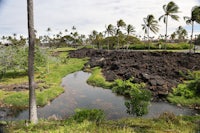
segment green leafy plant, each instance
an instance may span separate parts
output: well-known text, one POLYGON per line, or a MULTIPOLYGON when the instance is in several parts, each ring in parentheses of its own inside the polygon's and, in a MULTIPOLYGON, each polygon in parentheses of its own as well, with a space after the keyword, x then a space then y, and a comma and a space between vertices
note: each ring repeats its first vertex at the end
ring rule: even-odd
POLYGON ((172 93, 166 98, 171 102, 181 104, 187 106, 194 106, 192 107, 199 106, 200 104, 200 71, 196 71, 194 72, 188 71, 186 74, 182 72, 180 72, 180 73, 185 80, 186 78, 186 81, 185 82, 180 84, 175 88, 174 87, 172 93))
POLYGON ((76 122, 83 122, 85 120, 96 122, 97 125, 99 123, 105 119, 105 115, 103 111, 104 110, 96 109, 77 109, 76 108, 75 113, 72 117, 76 122))
POLYGON ((125 102, 126 108, 127 106, 127 111, 129 114, 133 114, 133 115, 135 114, 137 116, 141 116, 148 113, 148 108, 149 102, 151 98, 151 94, 150 91, 143 89, 131 88, 131 90, 129 92, 130 96, 130 100, 125 102))
POLYGON ((144 89, 145 85, 144 83, 140 83, 140 84, 130 82, 134 79, 125 80, 125 81, 118 79, 113 83, 113 85, 112 90, 118 94, 125 95, 131 98, 125 102, 125 106, 127 107, 127 111, 130 115, 131 114, 138 116, 141 116, 148 113, 148 108, 149 102, 151 98, 151 94, 149 90, 144 89))

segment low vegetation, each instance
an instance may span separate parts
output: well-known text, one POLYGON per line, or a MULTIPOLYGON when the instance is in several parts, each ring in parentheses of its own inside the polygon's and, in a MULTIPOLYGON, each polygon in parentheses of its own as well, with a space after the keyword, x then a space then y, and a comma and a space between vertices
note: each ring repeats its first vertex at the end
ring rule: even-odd
POLYGON ((91 85, 99 87, 107 88, 111 88, 112 84, 111 82, 107 82, 103 76, 101 72, 101 69, 97 67, 93 68, 91 73, 92 73, 90 77, 88 78, 87 82, 91 85))
MULTIPOLYGON (((64 53, 62 48, 61 52, 60 50, 53 51, 51 54, 53 54, 57 53, 57 55, 50 58, 48 58, 47 65, 45 66, 37 67, 36 76, 35 75, 37 86, 36 92, 37 100, 37 105, 39 106, 43 106, 49 102, 62 93, 63 93, 64 89, 60 86, 61 80, 62 78, 68 74, 82 69, 87 60, 85 59, 66 58, 67 56, 66 51, 70 50, 68 49, 64 49, 64 53)), ((26 84, 27 80, 27 76, 25 74, 21 73, 18 72, 18 76, 16 76, 12 78, 9 76, 5 75, 0 84, 1 85, 3 86, 3 90, 0 91, 0 98, 1 106, 6 107, 10 107, 16 109, 23 109, 28 107, 28 90, 21 90, 17 91, 13 90, 7 90, 9 85, 13 85, 14 87, 20 85, 26 84)))
POLYGON ((102 119, 104 115, 103 114, 101 110, 87 110, 83 109, 85 110, 79 110, 75 115, 70 118, 66 120, 53 120, 49 121, 45 120, 40 120, 38 124, 36 125, 27 125, 24 121, 14 122, 1 122, 1 124, 5 127, 2 131, 8 132, 23 133, 27 132, 38 133, 48 132, 57 133, 61 132, 76 133, 83 133, 87 132, 92 133, 98 132, 99 133, 131 133, 129 132, 136 133, 155 133, 153 132, 159 133, 174 132, 172 133, 179 132, 184 133, 195 132, 199 132, 200 128, 198 125, 198 121, 200 118, 199 116, 192 117, 186 116, 175 116, 174 114, 170 113, 165 113, 161 114, 158 118, 147 119, 141 118, 132 118, 117 120, 113 121, 113 120, 109 121, 102 119))
POLYGON ((122 95, 128 97, 129 101, 128 99, 125 103, 126 108, 127 106, 127 111, 130 115, 131 114, 138 116, 141 116, 148 113, 148 109, 147 108, 149 104, 149 102, 151 98, 151 94, 149 90, 144 89, 145 85, 144 83, 133 83, 133 79, 126 80, 124 81, 120 79, 118 79, 113 82, 107 82, 103 76, 100 68, 97 67, 92 69, 92 74, 89 78, 87 82, 92 85, 101 87, 106 88, 112 89, 112 91, 120 95, 122 95))
POLYGON ((173 89, 173 92, 168 96, 168 100, 173 103, 180 104, 184 106, 189 106, 198 108, 199 106, 200 108, 200 71, 192 72, 188 71, 188 74, 186 75, 182 74, 186 81, 183 83, 178 85, 178 87, 173 89))
POLYGON ((168 43, 160 42, 156 43, 146 42, 147 43, 137 44, 130 45, 129 49, 139 50, 143 50, 148 49, 149 46, 151 50, 161 50, 165 49, 165 45, 166 47, 166 49, 169 50, 183 50, 188 49, 190 48, 190 44, 186 43, 168 43))

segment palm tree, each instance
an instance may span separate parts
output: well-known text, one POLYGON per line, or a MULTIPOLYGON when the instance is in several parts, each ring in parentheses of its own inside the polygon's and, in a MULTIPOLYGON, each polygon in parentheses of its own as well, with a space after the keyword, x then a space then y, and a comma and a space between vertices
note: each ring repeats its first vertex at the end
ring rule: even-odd
POLYGON ((184 19, 186 22, 186 24, 191 24, 192 26, 191 38, 190 47, 190 51, 191 53, 192 43, 193 37, 194 25, 195 21, 196 22, 200 24, 200 6, 194 6, 191 11, 191 17, 189 17, 185 16, 184 19))
POLYGON ((118 44, 117 48, 119 48, 119 38, 120 34, 118 34, 123 32, 120 32, 120 28, 123 27, 127 26, 126 25, 126 23, 121 19, 117 21, 117 30, 118 40, 118 44))
POLYGON ((51 28, 49 27, 47 28, 48 36, 51 31, 51 28))
POLYGON ((177 29, 176 33, 178 36, 179 41, 184 40, 187 35, 187 31, 181 26, 180 25, 177 29))
POLYGON ((107 33, 108 37, 108 43, 107 47, 108 45, 108 51, 109 49, 109 44, 110 46, 109 41, 109 35, 113 35, 114 30, 114 26, 112 24, 108 24, 110 25, 106 26, 106 31, 105 32, 107 33))
POLYGON ((94 45, 95 43, 96 37, 98 33, 96 30, 93 30, 91 34, 90 33, 89 38, 94 49, 94 45))
POLYGON ((176 32, 173 32, 170 36, 171 40, 173 40, 174 41, 176 37, 177 33, 176 35, 176 32))
POLYGON ((126 48, 128 51, 129 46, 130 42, 129 44, 129 39, 128 39, 130 34, 133 34, 135 31, 135 27, 130 24, 128 24, 126 28, 127 34, 127 42, 125 43, 127 43, 126 47, 128 48, 126 48))
POLYGON ((74 26, 72 26, 72 30, 75 31, 76 29, 76 27, 74 26))
POLYGON ((27 0, 27 4, 28 20, 28 30, 29 40, 29 44, 28 61, 28 70, 29 86, 29 118, 30 122, 36 124, 38 122, 37 111, 36 101, 34 79, 34 51, 35 39, 34 28, 33 11, 33 0, 27 0))
POLYGON ((96 39, 97 43, 96 41, 98 48, 101 48, 102 50, 102 46, 101 42, 103 39, 103 34, 104 33, 100 32, 96 35, 96 39))
POLYGON ((133 33, 135 32, 135 27, 130 24, 128 24, 126 28, 127 34, 128 36, 133 33))
POLYGON ((158 21, 156 20, 155 19, 153 15, 148 15, 147 18, 142 19, 144 20, 144 24, 142 24, 142 29, 146 31, 145 32, 147 35, 148 42, 149 46, 148 49, 150 49, 149 38, 149 32, 152 31, 153 33, 157 33, 159 29, 158 26, 158 21))
MULTIPOLYGON (((177 21, 178 21, 179 17, 180 16, 176 15, 179 11, 178 12, 179 8, 172 0, 171 3, 170 1, 167 5, 163 5, 163 9, 165 13, 165 14, 160 17, 159 20, 159 22, 162 18, 163 19, 165 24, 166 24, 166 27, 165 40, 167 43, 167 35, 168 37, 167 33, 168 23, 168 18, 169 16, 173 19, 177 21)), ((165 48, 166 50, 166 46, 165 44, 165 48)))

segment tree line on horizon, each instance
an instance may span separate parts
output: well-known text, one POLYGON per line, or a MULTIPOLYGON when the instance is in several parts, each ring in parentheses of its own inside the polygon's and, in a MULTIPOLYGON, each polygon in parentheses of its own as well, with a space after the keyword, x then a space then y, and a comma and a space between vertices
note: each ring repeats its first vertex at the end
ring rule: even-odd
MULTIPOLYGON (((141 25, 144 32, 144 36, 136 35, 135 34, 136 31, 134 26, 131 24, 127 24, 121 19, 117 21, 116 25, 110 24, 109 23, 106 27, 105 25, 105 31, 99 32, 95 30, 93 30, 86 38, 86 35, 80 34, 78 32, 75 26, 73 26, 71 32, 70 32, 66 29, 62 32, 56 33, 58 34, 51 35, 52 30, 49 26, 47 29, 47 35, 37 37, 36 40, 37 43, 43 44, 43 46, 47 45, 51 47, 52 46, 60 47, 68 45, 85 45, 89 44, 91 45, 95 45, 98 47, 103 47, 99 45, 102 45, 106 43, 108 49, 113 46, 111 45, 117 45, 114 47, 119 48, 121 44, 122 45, 126 44, 127 45, 132 42, 129 40, 135 40, 137 39, 132 39, 131 35, 132 36, 140 40, 148 42, 152 40, 160 40, 167 42, 169 37, 171 42, 177 41, 179 41, 177 42, 189 40, 187 30, 185 29, 181 26, 177 27, 176 31, 174 32, 170 35, 168 35, 168 24, 169 18, 178 21, 180 17, 176 14, 180 12, 178 5, 172 1, 167 4, 163 5, 163 8, 164 14, 161 15, 157 21, 152 13, 143 18, 143 22, 145 22, 141 25), (159 32, 159 28, 158 21, 161 21, 162 19, 166 26, 165 31, 165 35, 159 35, 157 39, 154 37, 150 37, 150 32, 154 33, 155 34, 159 32), (116 41, 116 44, 112 43, 116 41)), ((186 21, 186 24, 190 24, 192 30, 190 38, 191 42, 193 40, 194 24, 195 22, 199 24, 200 22, 200 6, 194 6, 191 11, 191 16, 184 16, 184 20, 186 21)), ((13 36, 7 36, 9 37, 4 36, 3 35, 2 40, 9 40, 9 42, 21 44, 25 42, 25 38, 21 35, 19 39, 16 39, 17 34, 13 34, 13 36)), ((35 34, 37 34, 37 30, 34 30, 35 34)), ((165 48, 166 50, 166 45, 165 48)))

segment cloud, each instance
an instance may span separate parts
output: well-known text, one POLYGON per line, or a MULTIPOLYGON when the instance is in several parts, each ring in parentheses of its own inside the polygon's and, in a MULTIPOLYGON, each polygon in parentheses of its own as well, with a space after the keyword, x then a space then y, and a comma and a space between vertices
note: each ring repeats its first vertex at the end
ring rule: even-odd
MULTIPOLYGON (((105 25, 111 24, 116 25, 117 20, 122 19, 128 24, 132 24, 136 28, 137 34, 143 35, 144 33, 141 28, 141 24, 143 23, 143 18, 150 14, 154 14, 155 18, 159 18, 164 12, 162 8, 163 5, 168 3, 171 0, 150 0, 152 1, 146 0, 89 0, 34 0, 35 27, 40 35, 48 33, 46 31, 49 26, 52 30, 52 33, 57 33, 66 29, 71 30, 72 26, 76 27, 79 33, 85 34, 89 34, 94 29, 100 32, 105 30, 105 25)), ((26 10, 26 0, 15 1, 11 0, 6 0, 2 10, 0 10, 0 27, 1 31, 0 35, 7 35, 15 33, 20 34, 27 35, 27 24, 26 17, 27 19, 26 10)), ((180 8, 181 13, 179 13, 181 20, 177 22, 170 19, 169 22, 169 33, 172 33, 179 25, 186 26, 185 22, 182 18, 184 16, 190 16, 190 12, 193 6, 200 4, 200 0, 173 0, 180 8)), ((165 26, 162 21, 159 22, 160 28, 160 34, 165 34, 165 26)), ((200 30, 197 24, 197 30, 200 30)))

